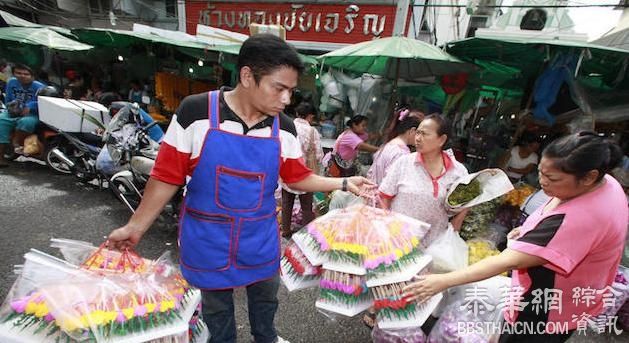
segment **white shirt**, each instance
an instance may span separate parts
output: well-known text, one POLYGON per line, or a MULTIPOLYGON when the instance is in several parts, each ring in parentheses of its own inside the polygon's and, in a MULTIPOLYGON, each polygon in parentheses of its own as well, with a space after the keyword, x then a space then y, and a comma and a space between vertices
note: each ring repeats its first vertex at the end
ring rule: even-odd
MULTIPOLYGON (((521 158, 519 152, 520 146, 516 146, 511 149, 510 157, 508 161, 507 166, 508 167, 519 169, 526 168, 528 165, 533 164, 537 165, 539 159, 537 153, 532 153, 526 158, 521 158)), ((511 171, 506 171, 507 175, 512 178, 517 179, 521 178, 523 175, 519 173, 511 171)))

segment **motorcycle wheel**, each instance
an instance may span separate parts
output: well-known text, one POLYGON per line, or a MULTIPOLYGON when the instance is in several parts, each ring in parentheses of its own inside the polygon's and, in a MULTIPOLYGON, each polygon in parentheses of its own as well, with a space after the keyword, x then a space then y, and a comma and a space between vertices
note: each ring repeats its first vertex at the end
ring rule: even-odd
POLYGON ((46 148, 45 161, 49 168, 56 173, 61 174, 72 174, 73 172, 70 166, 57 157, 52 151, 57 148, 63 151, 64 150, 62 146, 58 144, 52 144, 46 148))
POLYGON ((109 187, 117 199, 123 203, 131 212, 135 212, 135 210, 138 206, 141 200, 141 198, 137 193, 134 186, 128 179, 124 178, 116 178, 109 181, 109 187))

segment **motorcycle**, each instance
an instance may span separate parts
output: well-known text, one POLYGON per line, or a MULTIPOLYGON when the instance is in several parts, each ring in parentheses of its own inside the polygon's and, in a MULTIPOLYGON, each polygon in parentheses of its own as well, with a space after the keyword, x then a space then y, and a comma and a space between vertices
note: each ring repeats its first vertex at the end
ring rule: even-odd
MULTIPOLYGON (((114 194, 133 214, 142 200, 145 187, 156 159, 159 147, 158 143, 149 137, 149 131, 158 123, 154 121, 146 125, 140 114, 138 104, 128 104, 112 118, 105 135, 106 148, 112 161, 120 169, 109 180, 109 186, 114 194)), ((164 209, 165 216, 177 222, 179 207, 182 197, 181 191, 171 199, 164 209)))
POLYGON ((102 137, 94 133, 70 133, 53 127, 49 125, 47 126, 54 130, 58 135, 53 141, 48 143, 45 156, 46 163, 53 171, 64 174, 72 174, 82 182, 87 183, 96 180, 100 189, 108 178, 96 168, 96 160, 103 146, 102 137))

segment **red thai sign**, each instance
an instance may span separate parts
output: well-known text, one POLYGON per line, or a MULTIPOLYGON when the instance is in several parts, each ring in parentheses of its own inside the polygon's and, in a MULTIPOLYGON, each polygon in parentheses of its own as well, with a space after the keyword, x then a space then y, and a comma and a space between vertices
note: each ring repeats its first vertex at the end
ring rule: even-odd
POLYGON ((396 5, 369 5, 345 4, 341 5, 323 4, 309 4, 238 2, 225 3, 221 2, 199 1, 186 1, 186 10, 187 32, 195 35, 197 23, 241 33, 249 34, 249 23, 270 24, 275 24, 279 23, 284 26, 288 40, 325 42, 344 43, 356 43, 372 39, 376 37, 387 37, 392 35, 396 12, 396 5))

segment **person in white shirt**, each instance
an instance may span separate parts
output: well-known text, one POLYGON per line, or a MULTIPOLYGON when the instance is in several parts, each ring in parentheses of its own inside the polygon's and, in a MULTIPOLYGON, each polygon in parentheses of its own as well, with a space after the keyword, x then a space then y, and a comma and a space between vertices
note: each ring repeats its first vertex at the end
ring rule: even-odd
POLYGON ((526 175, 536 170, 539 159, 537 152, 540 147, 540 141, 538 137, 532 134, 526 134, 521 137, 519 144, 512 148, 511 150, 504 159, 507 161, 504 169, 512 182, 516 182, 526 175))

